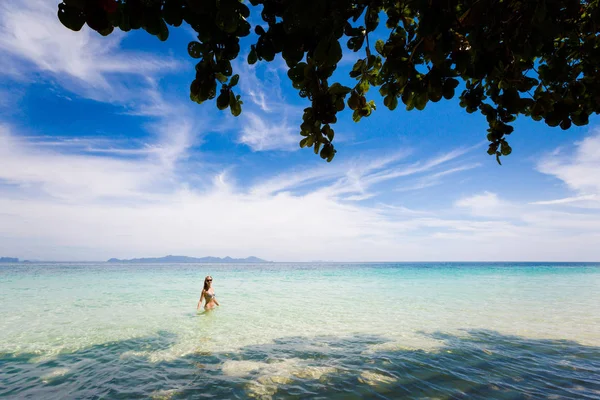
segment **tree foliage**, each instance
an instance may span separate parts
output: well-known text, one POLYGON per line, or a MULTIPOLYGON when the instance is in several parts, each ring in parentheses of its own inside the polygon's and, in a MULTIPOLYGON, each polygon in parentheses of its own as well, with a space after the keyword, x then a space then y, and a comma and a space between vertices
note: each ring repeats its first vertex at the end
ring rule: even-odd
POLYGON ((218 109, 229 109, 234 116, 240 115, 242 102, 234 92, 239 77, 232 69, 231 61, 240 56, 240 38, 250 35, 252 27, 248 20, 263 20, 253 28, 257 38, 247 57, 247 62, 272 61, 280 53, 287 65, 289 78, 300 96, 309 100, 300 129, 300 147, 313 147, 315 153, 330 162, 336 153, 332 143, 337 113, 348 107, 352 110, 354 122, 370 116, 376 109, 371 89, 378 89, 386 107, 393 111, 402 102, 408 110, 423 110, 428 103, 453 98, 460 85, 460 105, 469 113, 480 112, 488 121, 489 154, 499 158, 512 153, 506 137, 514 131, 510 124, 520 114, 564 129, 587 124, 589 115, 600 112, 600 0, 249 0, 249 6, 237 0, 63 0, 58 6, 58 18, 68 28, 77 31, 85 24, 102 35, 108 35, 116 28, 126 31, 141 28, 163 41, 168 39, 169 26, 177 27, 186 22, 197 32, 198 40, 188 44, 188 54, 198 60, 195 78, 190 85, 190 98, 198 104, 215 98, 218 109), (361 56, 348 73, 357 83, 351 88, 330 80, 342 57, 344 45, 361 56))

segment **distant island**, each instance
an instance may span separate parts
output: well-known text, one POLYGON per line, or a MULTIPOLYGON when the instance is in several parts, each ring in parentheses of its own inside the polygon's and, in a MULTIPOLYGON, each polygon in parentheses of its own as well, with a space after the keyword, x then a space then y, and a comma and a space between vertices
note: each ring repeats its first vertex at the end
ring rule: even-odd
POLYGON ((0 257, 0 263, 18 263, 19 261, 19 259, 18 258, 4 257, 0 257))
POLYGON ((245 258, 236 258, 226 257, 222 258, 218 257, 205 257, 199 258, 183 256, 178 256, 168 255, 168 256, 157 258, 136 258, 127 260, 123 259, 112 258, 107 261, 109 263, 270 263, 271 261, 264 260, 253 256, 245 258))

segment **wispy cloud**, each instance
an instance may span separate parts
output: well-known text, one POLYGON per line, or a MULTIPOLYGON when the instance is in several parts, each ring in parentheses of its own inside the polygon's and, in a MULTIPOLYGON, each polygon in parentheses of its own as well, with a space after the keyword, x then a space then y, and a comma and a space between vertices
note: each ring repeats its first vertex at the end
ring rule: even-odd
MULTIPOLYGON (((124 160, 109 152, 103 155, 71 152, 68 146, 47 146, 35 138, 27 140, 14 134, 6 126, 1 130, 2 150, 0 183, 9 184, 12 196, 4 196, 0 205, 9 217, 0 216, 1 223, 0 235, 11 236, 11 247, 19 238, 31 244, 32 235, 43 239, 31 252, 40 257, 54 246, 69 244, 70 253, 79 251, 77 258, 99 257, 171 252, 198 254, 207 248, 212 253, 238 255, 257 254, 276 259, 303 259, 307 257, 347 259, 347 247, 350 242, 362 249, 351 258, 394 258, 390 250, 399 248, 394 242, 396 237, 434 224, 417 211, 410 213, 400 206, 370 207, 354 205, 360 198, 374 195, 357 189, 343 189, 348 174, 366 178, 394 166, 408 154, 398 153, 382 159, 361 158, 345 164, 318 167, 312 171, 292 171, 267 180, 246 190, 241 190, 227 171, 208 174, 205 187, 189 187, 170 161, 171 151, 143 152, 124 160), (332 183, 338 182, 337 190, 331 191, 332 183), (406 216, 418 217, 414 221, 406 216)), ((188 146, 176 140, 173 146, 177 154, 188 146)), ((169 146, 160 142, 150 148, 156 149, 169 146)), ((0 251, 7 242, 0 241, 0 251)))
POLYGON ((462 198, 455 202, 456 207, 468 210, 472 215, 477 216, 504 218, 510 219, 513 215, 510 211, 511 205, 508 203, 500 199, 496 193, 488 192, 482 193, 462 198))
MULTIPOLYGON (((542 159, 536 168, 542 173, 554 176, 564 182, 568 188, 574 191, 579 195, 574 198, 592 200, 591 195, 595 195, 600 196, 600 174, 597 173, 600 169, 600 129, 596 128, 583 140, 575 145, 575 149, 572 155, 566 155, 559 151, 556 151, 542 159)), ((563 204, 573 203, 576 200, 572 197, 567 201, 562 201, 563 204)), ((558 199, 559 202, 549 203, 547 204, 560 204, 562 199, 558 199)))
POLYGON ((239 142, 249 146, 254 151, 281 150, 293 151, 299 148, 299 141, 297 133, 287 122, 285 118, 279 121, 271 121, 252 112, 246 112, 244 113, 239 142))
MULTIPOLYGON (((85 27, 79 32, 73 32, 63 26, 56 16, 56 3, 41 0, 17 1, 0 3, 0 50, 3 54, 2 61, 18 69, 20 82, 24 85, 34 80, 50 80, 58 96, 66 96, 64 89, 85 97, 118 105, 121 113, 142 119, 137 139, 122 143, 113 138, 99 136, 91 138, 61 137, 47 131, 37 138, 25 138, 4 124, 0 133, 3 142, 0 179, 64 200, 82 197, 87 199, 139 197, 151 193, 151 188, 163 188, 172 186, 180 162, 188 158, 190 148, 201 143, 201 121, 206 122, 206 110, 192 110, 188 99, 184 103, 178 97, 168 98, 157 82, 160 76, 172 71, 180 64, 170 57, 136 51, 125 50, 121 45, 124 35, 117 31, 105 38, 85 27)), ((120 132, 116 133, 129 136, 130 132, 120 132)), ((15 82, 15 76, 6 78, 15 82)))
POLYGON ((594 194, 586 195, 571 197, 564 198, 552 200, 531 202, 530 204, 539 205, 549 205, 568 204, 597 200, 599 197, 594 194))
MULTIPOLYGON (((225 166, 207 161, 211 150, 204 148, 206 130, 232 132, 235 140, 256 152, 298 150, 297 126, 303 107, 287 100, 281 81, 283 68, 237 66, 245 111, 239 118, 209 119, 213 104, 201 108, 163 91, 161 77, 177 64, 171 59, 127 49, 118 31, 104 39, 88 29, 74 34, 58 23, 55 4, 39 0, 0 3, 0 78, 24 86, 38 78, 85 97, 116 104, 121 117, 140 122, 134 139, 124 140, 108 136, 76 137, 42 126, 27 126, 28 137, 21 132, 20 120, 0 128, 0 254, 39 258, 101 259, 111 257, 158 256, 167 254, 257 256, 278 260, 440 260, 563 259, 598 260, 600 214, 588 204, 597 204, 600 188, 596 172, 600 164, 600 134, 594 133, 577 145, 572 154, 559 151, 543 159, 537 170, 562 180, 569 192, 558 199, 534 198, 530 205, 478 188, 469 188, 462 199, 439 195, 435 185, 455 182, 463 174, 479 166, 467 147, 452 149, 443 154, 420 156, 417 149, 386 154, 373 146, 357 158, 337 158, 332 164, 304 165, 243 179, 235 173, 246 167, 245 160, 234 158, 225 166), (416 199, 435 198, 435 203, 407 201, 413 194, 416 199), (564 213, 562 205, 578 205, 564 213)), ((130 135, 113 124, 110 129, 118 135, 130 135)), ((78 97, 57 89, 57 94, 78 101, 78 97)))
POLYGON ((419 190, 434 186, 442 183, 444 177, 465 171, 480 167, 482 165, 479 163, 469 163, 471 164, 466 164, 456 167, 449 168, 438 172, 427 175, 417 180, 417 182, 396 188, 395 191, 400 192, 419 190))
POLYGON ((130 100, 134 93, 116 77, 122 75, 144 77, 151 74, 162 73, 173 69, 178 65, 173 59, 153 56, 141 52, 125 51, 119 48, 123 35, 116 32, 105 38, 85 27, 79 32, 73 32, 63 26, 56 16, 56 3, 42 0, 20 0, 0 3, 0 49, 3 53, 3 64, 7 64, 7 70, 13 75, 18 72, 22 77, 28 71, 42 71, 50 74, 65 86, 83 96, 104 101, 123 101, 130 100))
POLYGON ((299 128, 297 121, 301 120, 302 108, 289 103, 283 95, 278 69, 271 67, 250 66, 243 64, 238 64, 235 69, 240 75, 240 85, 242 97, 244 101, 244 111, 239 118, 239 135, 238 142, 247 145, 254 151, 270 151, 275 150, 294 151, 299 149, 299 128), (295 121, 292 125, 291 121, 295 121))
POLYGON ((474 147, 468 148, 459 148, 451 150, 448 152, 426 160, 423 162, 417 162, 408 166, 404 166, 391 170, 382 171, 376 174, 371 175, 368 180, 368 184, 372 184, 400 177, 411 175, 428 171, 437 166, 447 162, 465 154, 473 149, 474 147))
MULTIPOLYGON (((269 113, 280 112, 281 108, 287 106, 281 85, 280 73, 287 73, 287 67, 283 68, 278 67, 278 59, 269 65, 259 64, 250 65, 245 63, 234 63, 234 70, 240 75, 240 88, 246 99, 249 99, 253 105, 257 106, 261 111, 269 113)), ((243 58, 244 60, 248 57, 244 54, 243 58)))
POLYGON ((309 186, 311 190, 319 189, 330 196, 352 195, 354 199, 372 197, 364 191, 371 186, 367 179, 373 174, 396 167, 399 160, 404 159, 410 152, 402 151, 383 157, 370 157, 368 153, 362 157, 343 162, 322 165, 309 169, 302 169, 278 175, 262 182, 251 190, 256 194, 274 194, 285 191, 296 192, 309 186))
MULTIPOLYGON (((27 257, 61 257, 55 249, 65 247, 62 257, 85 259, 162 255, 170 253, 245 256, 252 254, 278 260, 334 259, 339 260, 478 260, 521 259, 570 258, 576 249, 577 259, 592 259, 598 255, 592 243, 598 239, 597 228, 600 216, 575 213, 547 213, 536 211, 537 206, 510 202, 491 192, 465 197, 448 209, 408 208, 402 202, 379 204, 369 182, 380 182, 381 177, 407 175, 385 173, 389 170, 399 171, 408 154, 391 155, 383 160, 357 159, 348 164, 332 165, 314 170, 285 172, 245 189, 239 186, 229 170, 210 172, 206 169, 195 172, 206 177, 206 185, 199 187, 186 184, 190 177, 180 177, 168 157, 152 153, 121 159, 115 155, 71 154, 62 146, 44 146, 17 136, 4 127, 1 134, 0 184, 9 185, 0 190, 13 195, 0 197, 0 252, 22 250, 27 257), (364 185, 348 181, 347 174, 354 174, 364 185), (374 205, 362 204, 361 196, 373 198, 374 205), (466 210, 466 215, 455 212, 455 208, 466 210)), ((421 165, 444 166, 443 162, 460 161, 460 156, 424 160, 421 165)), ((175 149, 187 148, 176 140, 175 149)), ((431 173, 442 174, 454 167, 431 173)), ((404 167, 414 169, 414 162, 404 167)))
MULTIPOLYGON (((409 178, 411 182, 415 179, 422 185, 418 188, 412 186, 412 190, 429 187, 439 183, 441 177, 475 168, 480 164, 466 164, 461 161, 459 166, 447 168, 422 177, 423 173, 429 172, 450 162, 455 161, 465 154, 469 150, 461 149, 455 150, 441 156, 435 156, 417 163, 406 163, 406 159, 411 155, 411 151, 407 149, 384 156, 366 153, 362 157, 349 160, 344 162, 340 161, 332 164, 326 164, 310 169, 304 169, 291 173, 284 174, 267 180, 252 189, 254 193, 263 194, 273 194, 284 191, 299 192, 308 188, 345 201, 361 201, 371 199, 377 195, 373 188, 391 181, 391 187, 396 186, 408 187, 411 183, 406 183, 409 178)), ((385 190, 390 190, 388 185, 385 190)))
POLYGON ((153 193, 153 188, 162 181, 167 181, 173 171, 173 147, 168 143, 142 158, 120 159, 96 155, 65 153, 58 146, 51 148, 26 141, 11 133, 10 129, 5 125, 0 127, 0 180, 30 191, 34 190, 37 195, 54 197, 64 201, 99 200, 106 198, 141 198, 153 193))

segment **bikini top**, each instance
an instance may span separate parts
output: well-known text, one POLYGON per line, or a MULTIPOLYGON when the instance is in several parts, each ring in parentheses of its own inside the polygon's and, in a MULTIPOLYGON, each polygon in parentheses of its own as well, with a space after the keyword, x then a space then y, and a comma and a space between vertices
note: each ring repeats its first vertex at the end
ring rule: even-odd
POLYGON ((205 292, 205 295, 207 299, 210 299, 216 296, 216 294, 214 293, 212 294, 208 292, 205 292))

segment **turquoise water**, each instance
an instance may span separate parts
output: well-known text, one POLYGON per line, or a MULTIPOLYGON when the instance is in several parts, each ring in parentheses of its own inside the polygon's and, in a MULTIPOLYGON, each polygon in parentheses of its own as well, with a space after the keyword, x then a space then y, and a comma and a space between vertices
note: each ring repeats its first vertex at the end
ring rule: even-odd
POLYGON ((262 398, 433 398, 438 399, 483 398, 600 398, 600 264, 432 264, 115 265, 111 264, 36 264, 0 265, 0 397, 17 398, 262 398), (215 291, 222 306, 211 313, 197 313, 195 309, 205 274, 213 275, 215 291))

